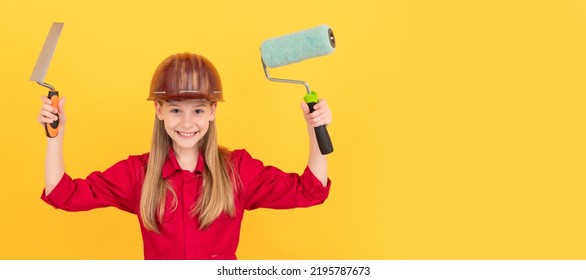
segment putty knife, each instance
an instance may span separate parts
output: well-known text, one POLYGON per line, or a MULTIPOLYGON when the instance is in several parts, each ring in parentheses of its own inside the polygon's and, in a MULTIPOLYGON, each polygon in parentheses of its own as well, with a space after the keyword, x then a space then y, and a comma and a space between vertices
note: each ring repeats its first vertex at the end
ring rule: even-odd
MULTIPOLYGON (((52 86, 44 82, 45 76, 48 69, 55 49, 64 24, 62 23, 53 23, 49 32, 30 78, 31 81, 34 81, 43 86, 49 89, 48 97, 51 99, 51 104, 53 108, 58 109, 59 97, 58 91, 52 86)), ((46 136, 52 138, 57 136, 59 132, 59 120, 55 120, 53 123, 45 125, 46 136)))

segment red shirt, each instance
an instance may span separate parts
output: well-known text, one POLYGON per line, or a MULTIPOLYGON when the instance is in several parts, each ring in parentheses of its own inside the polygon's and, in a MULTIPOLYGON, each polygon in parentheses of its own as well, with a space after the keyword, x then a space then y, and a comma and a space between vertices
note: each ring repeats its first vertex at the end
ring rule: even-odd
POLYGON ((273 166, 266 166, 260 161, 253 158, 244 150, 234 150, 231 157, 242 182, 242 189, 235 197, 236 214, 233 218, 223 213, 204 230, 199 230, 198 217, 190 217, 190 212, 197 199, 197 195, 202 185, 202 173, 204 169, 204 159, 201 152, 194 172, 182 170, 177 161, 174 152, 170 152, 162 170, 162 177, 170 181, 177 195, 177 207, 175 211, 170 210, 171 196, 169 192, 166 200, 167 206, 162 223, 159 227, 161 234, 146 230, 143 226, 139 210, 140 196, 149 155, 130 156, 102 172, 93 172, 85 179, 73 179, 66 173, 48 196, 43 193, 41 199, 53 206, 68 211, 82 211, 98 208, 112 206, 137 215, 142 233, 145 259, 236 259, 236 251, 239 239, 241 224, 244 210, 260 208, 286 209, 300 207, 307 207, 323 203, 328 196, 331 183, 329 179, 325 188, 306 166, 302 175, 284 172, 273 166))

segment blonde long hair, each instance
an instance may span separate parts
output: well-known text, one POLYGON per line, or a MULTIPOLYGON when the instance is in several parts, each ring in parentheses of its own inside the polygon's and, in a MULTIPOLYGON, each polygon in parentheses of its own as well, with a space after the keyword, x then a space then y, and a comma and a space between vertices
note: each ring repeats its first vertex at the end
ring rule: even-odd
MULTIPOLYGON (((235 215, 235 193, 239 180, 231 160, 229 150, 217 144, 216 122, 211 120, 207 133, 198 143, 198 150, 203 153, 205 161, 203 176, 202 190, 190 213, 192 217, 198 217, 200 229, 204 229, 211 223, 223 212, 232 217, 235 215)), ((166 196, 169 191, 173 198, 170 211, 175 211, 177 207, 177 195, 169 182, 162 178, 162 168, 168 157, 169 150, 174 143, 165 130, 164 123, 155 116, 152 143, 146 172, 141 194, 140 205, 140 212, 144 228, 160 234, 159 225, 163 223, 163 218, 166 206, 166 196)))

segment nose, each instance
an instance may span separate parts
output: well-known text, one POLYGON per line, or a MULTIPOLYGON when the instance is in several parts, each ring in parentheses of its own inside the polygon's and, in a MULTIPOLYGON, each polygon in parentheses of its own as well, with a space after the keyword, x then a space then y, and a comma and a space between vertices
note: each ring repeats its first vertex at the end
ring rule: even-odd
POLYGON ((193 115, 189 114, 185 114, 182 120, 182 127, 186 129, 188 129, 192 128, 195 124, 195 118, 193 115))

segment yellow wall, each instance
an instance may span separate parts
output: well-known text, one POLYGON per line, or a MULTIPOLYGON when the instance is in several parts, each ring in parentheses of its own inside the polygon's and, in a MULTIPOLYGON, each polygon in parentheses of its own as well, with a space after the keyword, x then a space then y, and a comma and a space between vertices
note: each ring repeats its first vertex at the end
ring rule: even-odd
POLYGON ((327 23, 337 35, 337 49, 332 55, 273 70, 272 75, 305 79, 333 108, 334 120, 329 129, 336 150, 329 158, 333 187, 329 200, 320 207, 285 211, 259 210, 246 213, 238 255, 242 259, 586 259, 586 159, 586 51, 586 5, 582 0, 518 1, 397 0, 331 1, 110 1, 24 1, 4 0, 0 2, 0 84, 3 91, 0 202, 0 259, 141 259, 142 245, 136 217, 112 208, 76 213, 55 210, 38 199, 43 188, 44 134, 36 118, 45 89, 28 80, 52 21, 66 22, 46 80, 67 97, 68 123, 65 146, 66 169, 72 176, 83 177, 93 170, 102 170, 121 159, 148 151, 154 106, 145 100, 151 76, 159 62, 170 54, 187 51, 203 54, 214 62, 223 78, 226 102, 219 107, 220 142, 230 148, 247 148, 254 156, 288 171, 303 171, 307 148, 303 119, 298 108, 305 90, 300 86, 271 83, 263 76, 258 47, 264 39, 327 23))

